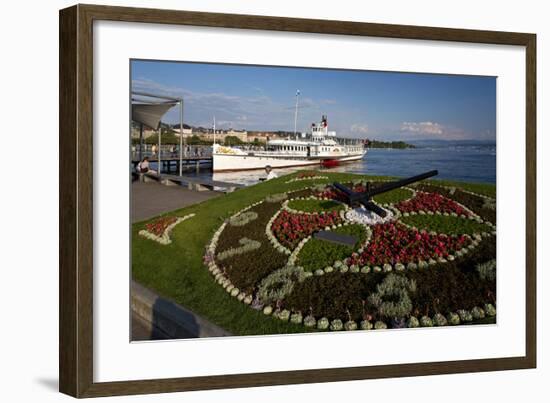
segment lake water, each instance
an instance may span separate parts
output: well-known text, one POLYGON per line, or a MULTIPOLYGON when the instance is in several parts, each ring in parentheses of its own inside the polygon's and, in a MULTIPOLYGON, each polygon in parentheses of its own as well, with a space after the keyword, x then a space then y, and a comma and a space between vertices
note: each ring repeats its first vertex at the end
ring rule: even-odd
MULTIPOLYGON (((419 146, 413 149, 369 149, 366 156, 363 160, 328 169, 331 172, 347 172, 360 174, 381 175, 404 177, 411 176, 436 169, 440 172, 436 179, 444 179, 469 182, 496 183, 496 144, 436 144, 435 145, 419 146)), ((217 180, 245 184, 257 183, 260 177, 265 177, 264 171, 245 172, 213 174, 213 178, 217 180)), ((276 171, 279 175, 297 170, 296 168, 276 171)), ((211 173, 200 173, 201 175, 212 177, 211 173)))

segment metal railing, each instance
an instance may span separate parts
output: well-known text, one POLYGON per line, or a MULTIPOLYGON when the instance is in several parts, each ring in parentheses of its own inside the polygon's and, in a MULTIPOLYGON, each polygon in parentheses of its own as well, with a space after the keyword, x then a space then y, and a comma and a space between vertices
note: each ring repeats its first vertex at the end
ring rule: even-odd
MULTIPOLYGON (((157 158, 159 153, 161 158, 179 158, 180 149, 180 145, 161 145, 160 150, 157 145, 144 144, 141 156, 145 157, 146 156, 150 158, 157 158)), ((188 145, 183 147, 183 158, 210 158, 212 155, 212 147, 205 145, 188 145)), ((131 145, 131 156, 134 161, 139 159, 140 153, 140 145, 131 145)))

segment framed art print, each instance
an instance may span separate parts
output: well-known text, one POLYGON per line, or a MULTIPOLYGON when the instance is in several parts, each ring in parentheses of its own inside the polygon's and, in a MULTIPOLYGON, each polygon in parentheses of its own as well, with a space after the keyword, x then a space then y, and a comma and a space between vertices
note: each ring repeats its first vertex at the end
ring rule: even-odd
POLYGON ((532 368, 536 366, 536 82, 536 36, 532 34, 85 5, 78 5, 60 11, 60 391, 76 397, 87 397, 532 368))

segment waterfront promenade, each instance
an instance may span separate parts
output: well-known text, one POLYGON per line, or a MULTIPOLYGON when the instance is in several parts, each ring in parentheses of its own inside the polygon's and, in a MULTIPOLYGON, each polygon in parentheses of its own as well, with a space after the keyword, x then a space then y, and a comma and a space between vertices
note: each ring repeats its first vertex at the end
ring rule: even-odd
POLYGON ((167 186, 154 182, 146 182, 134 181, 131 186, 131 219, 133 223, 145 220, 166 212, 172 211, 222 195, 223 193, 215 191, 200 191, 190 190, 182 186, 167 186))

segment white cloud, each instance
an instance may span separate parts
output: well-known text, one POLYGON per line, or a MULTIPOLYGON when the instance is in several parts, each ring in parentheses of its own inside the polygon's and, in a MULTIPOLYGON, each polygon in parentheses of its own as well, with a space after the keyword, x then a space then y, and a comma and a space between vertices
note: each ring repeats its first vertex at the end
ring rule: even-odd
POLYGON ((403 122, 400 130, 406 132, 422 134, 431 135, 440 135, 444 133, 444 126, 438 123, 429 121, 423 122, 403 122))
POLYGON ((354 124, 350 127, 350 131, 353 133, 366 134, 369 132, 369 128, 367 124, 354 124))
MULTIPOLYGON (((261 130, 292 130, 294 121, 294 111, 293 98, 289 97, 288 102, 275 100, 264 94, 260 93, 250 96, 240 96, 217 92, 203 92, 193 91, 183 88, 170 86, 145 78, 141 77, 132 80, 132 90, 136 91, 151 92, 160 95, 183 97, 184 101, 184 121, 189 125, 210 127, 214 116, 216 117, 217 123, 220 127, 232 127, 236 129, 261 130)), ((299 110, 299 131, 309 126, 309 122, 317 121, 322 112, 317 102, 310 98, 304 96, 300 101, 299 110)), ((168 122, 176 122, 179 118, 178 111, 172 109, 162 120, 168 122)))
POLYGON ((462 140, 472 138, 481 138, 484 136, 478 136, 474 137, 471 133, 466 132, 464 129, 450 125, 445 125, 440 123, 429 121, 422 122, 403 122, 401 125, 400 131, 406 134, 409 138, 416 139, 424 139, 429 138, 434 139, 457 140, 462 140))

